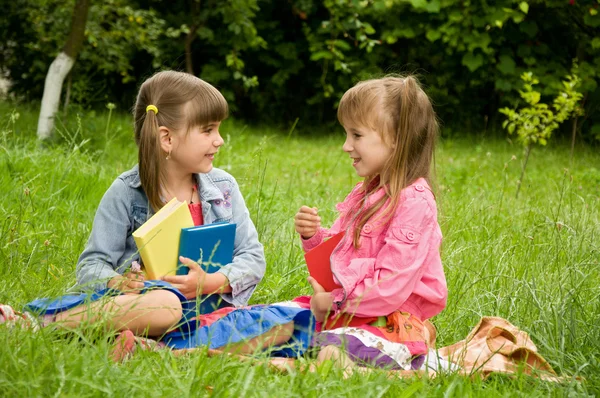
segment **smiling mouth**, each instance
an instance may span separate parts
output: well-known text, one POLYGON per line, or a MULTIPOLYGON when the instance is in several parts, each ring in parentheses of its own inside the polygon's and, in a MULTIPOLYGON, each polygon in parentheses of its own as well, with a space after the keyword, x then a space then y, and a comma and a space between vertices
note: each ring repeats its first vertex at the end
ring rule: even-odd
POLYGON ((361 158, 352 158, 353 160, 353 166, 354 166, 360 162, 361 158))

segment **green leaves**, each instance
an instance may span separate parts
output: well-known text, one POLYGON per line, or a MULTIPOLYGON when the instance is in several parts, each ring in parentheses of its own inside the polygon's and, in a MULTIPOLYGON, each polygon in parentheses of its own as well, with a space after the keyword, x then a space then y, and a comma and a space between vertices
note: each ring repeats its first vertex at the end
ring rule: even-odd
POLYGON ((596 8, 592 7, 590 7, 584 17, 583 20, 585 24, 591 27, 596 27, 600 26, 600 14, 596 8))
POLYGON ((519 9, 525 14, 527 14, 529 10, 529 4, 527 2, 523 1, 524 2, 519 3, 519 9))
POLYGON ((526 148, 534 144, 546 145, 553 131, 563 122, 572 116, 582 114, 582 110, 577 106, 583 95, 577 91, 580 81, 576 73, 578 68, 576 63, 572 69, 572 73, 566 77, 562 83, 563 89, 555 98, 552 105, 554 111, 546 104, 541 102, 541 94, 533 88, 539 82, 531 72, 522 73, 523 89, 518 92, 528 106, 518 109, 503 108, 498 111, 508 118, 503 122, 502 126, 510 134, 516 133, 519 140, 526 148))
POLYGON ((537 25, 535 21, 525 21, 519 24, 519 30, 525 33, 531 38, 535 37, 537 34, 539 30, 537 25))
POLYGON ((462 59, 462 64, 466 66, 472 72, 476 70, 482 65, 483 65, 484 60, 482 55, 480 54, 466 53, 465 54, 462 59))
POLYGON ((499 62, 497 65, 498 70, 500 70, 503 74, 510 75, 515 74, 516 64, 512 57, 511 57, 507 55, 501 55, 499 58, 499 62))
MULTIPOLYGON (((580 90, 588 96, 589 119, 581 127, 583 136, 600 120, 600 114, 591 109, 598 106, 596 89, 600 80, 600 40, 596 28, 600 22, 596 1, 588 2, 512 0, 485 1, 415 0, 293 0, 278 2, 251 0, 183 0, 134 2, 130 0, 96 1, 90 15, 85 46, 72 74, 71 103, 102 104, 109 100, 124 108, 130 105, 138 83, 158 68, 187 69, 220 86, 239 116, 262 121, 266 115, 280 118, 274 122, 316 118, 323 122, 335 121, 334 109, 340 96, 358 80, 393 72, 419 71, 429 92, 440 107, 436 108, 447 124, 470 123, 492 113, 521 98, 517 90, 522 89, 521 72, 531 70, 540 80, 538 103, 562 88, 561 78, 568 74, 573 54, 580 55, 580 90), (249 90, 260 83, 261 90, 249 90), (461 106, 461 112, 453 112, 456 106, 461 106)), ((14 83, 12 91, 18 96, 35 99, 40 95, 49 63, 64 41, 72 10, 72 3, 59 0, 20 0, 7 3, 7 18, 0 20, 0 43, 5 43, 0 55, 0 61, 14 83)), ((532 102, 537 100, 534 94, 527 94, 532 102)), ((484 128, 482 122, 470 129, 484 128)))

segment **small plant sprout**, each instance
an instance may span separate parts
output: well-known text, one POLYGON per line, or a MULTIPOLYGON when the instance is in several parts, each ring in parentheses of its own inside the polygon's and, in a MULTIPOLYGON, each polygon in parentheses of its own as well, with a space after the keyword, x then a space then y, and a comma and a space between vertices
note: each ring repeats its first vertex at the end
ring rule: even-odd
POLYGON ((558 128, 561 123, 575 115, 580 115, 582 111, 578 105, 583 95, 577 91, 580 80, 576 73, 577 68, 575 64, 571 73, 563 82, 563 89, 554 100, 552 106, 541 102, 541 94, 532 87, 540 82, 530 71, 521 75, 524 89, 519 91, 521 97, 527 105, 517 110, 506 107, 498 110, 507 117, 502 126, 511 134, 516 133, 519 140, 525 148, 525 156, 516 192, 516 198, 518 196, 532 148, 537 144, 545 146, 550 138, 553 131, 558 128))

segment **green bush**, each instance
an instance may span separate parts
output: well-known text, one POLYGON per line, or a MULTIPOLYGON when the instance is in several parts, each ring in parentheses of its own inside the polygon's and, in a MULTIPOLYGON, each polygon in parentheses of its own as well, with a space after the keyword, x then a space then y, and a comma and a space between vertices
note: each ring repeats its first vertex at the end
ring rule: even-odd
MULTIPOLYGON (((577 128, 589 140, 600 137, 599 92, 600 48, 598 1, 536 0, 529 1, 511 0, 462 2, 447 0, 294 0, 283 2, 260 0, 193 1, 111 0, 96 4, 91 9, 84 48, 72 73, 72 100, 87 107, 100 107, 110 100, 123 108, 131 106, 139 82, 159 68, 188 69, 219 87, 230 101, 237 117, 252 121, 284 122, 287 126, 300 117, 299 127, 304 129, 335 120, 335 106, 342 93, 358 80, 393 72, 415 72, 421 76, 444 123, 466 132, 487 130, 500 125, 498 110, 517 101, 521 75, 529 70, 541 81, 541 97, 549 96, 562 87, 561 78, 569 73, 573 60, 578 58, 585 116, 577 128), (186 59, 186 40, 191 55, 186 59)), ((66 36, 73 2, 21 0, 7 5, 0 30, 0 67, 14 82, 13 91, 17 96, 31 100, 39 98, 48 66, 66 36)))

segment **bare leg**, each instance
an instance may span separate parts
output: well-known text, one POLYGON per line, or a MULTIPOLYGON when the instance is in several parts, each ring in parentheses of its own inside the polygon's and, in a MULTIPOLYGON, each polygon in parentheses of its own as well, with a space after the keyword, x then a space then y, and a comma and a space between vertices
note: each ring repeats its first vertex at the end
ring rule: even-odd
MULTIPOLYGON (((370 373, 375 369, 357 366, 355 363, 343 350, 336 346, 327 346, 321 350, 317 358, 317 363, 319 364, 326 360, 332 360, 335 365, 344 369, 344 376, 347 377, 351 376, 356 370, 361 374, 366 374, 370 373)), ((428 372, 421 370, 388 370, 389 377, 393 377, 408 378, 427 375, 428 374, 431 376, 435 374, 434 372, 428 372)), ((309 371, 315 372, 317 368, 311 365, 309 371)))
POLYGON ((110 329, 119 331, 130 330, 137 335, 160 336, 172 328, 180 321, 182 314, 181 303, 176 295, 166 290, 154 290, 145 294, 139 295, 123 295, 112 297, 106 300, 100 300, 87 305, 79 306, 67 311, 59 313, 56 317, 56 322, 67 328, 75 328, 84 323, 92 323, 104 320, 110 329))
MULTIPOLYGON (((260 350, 270 347, 286 343, 293 336, 294 326, 293 321, 286 324, 280 325, 275 327, 263 334, 246 341, 235 343, 216 349, 209 350, 209 356, 213 356, 223 354, 228 354, 241 355, 254 353, 260 350)), ((194 348, 190 349, 175 350, 174 354, 178 356, 193 352, 198 350, 198 348, 194 348)))
POLYGON ((327 360, 332 360, 335 365, 343 369, 345 377, 349 377, 353 372, 356 367, 354 362, 343 350, 336 346, 330 345, 321 349, 317 357, 317 364, 321 364, 323 362, 327 360))
POLYGON ((250 354, 266 348, 282 344, 288 341, 292 336, 294 329, 294 325, 293 321, 286 324, 277 326, 262 335, 255 337, 247 341, 235 343, 222 348, 223 351, 227 353, 240 354, 250 354))

